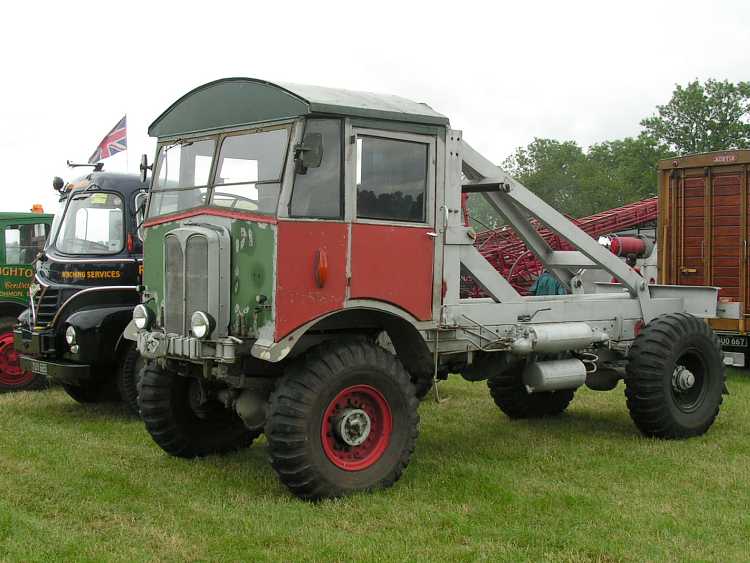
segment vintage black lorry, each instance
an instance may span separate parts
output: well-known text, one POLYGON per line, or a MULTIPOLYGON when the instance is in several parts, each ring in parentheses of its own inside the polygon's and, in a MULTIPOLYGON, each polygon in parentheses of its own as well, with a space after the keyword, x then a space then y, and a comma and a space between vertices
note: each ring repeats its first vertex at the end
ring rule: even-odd
POLYGON ((141 282, 143 245, 138 232, 147 195, 145 183, 136 175, 103 172, 99 164, 92 172, 67 184, 57 177, 54 186, 60 193, 62 211, 56 216, 46 247, 37 259, 35 278, 30 290, 31 303, 14 332, 14 343, 24 369, 59 382, 71 397, 80 403, 93 403, 121 397, 133 412, 138 412, 136 381, 140 365, 140 357, 132 343, 122 338, 123 330, 132 316, 132 310, 139 300, 138 288, 141 282))

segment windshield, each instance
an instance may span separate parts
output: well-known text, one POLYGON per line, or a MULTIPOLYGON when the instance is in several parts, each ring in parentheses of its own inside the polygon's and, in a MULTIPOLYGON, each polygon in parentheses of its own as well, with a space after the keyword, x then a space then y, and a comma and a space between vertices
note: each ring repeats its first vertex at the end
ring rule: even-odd
POLYGON ((58 205, 58 210, 54 214, 48 237, 45 243, 45 249, 51 246, 56 237, 61 221, 64 212, 66 199, 61 199, 58 205))
POLYGON ((123 250, 124 242, 124 223, 123 202, 121 197, 114 193, 92 192, 83 192, 72 195, 59 228, 55 245, 60 252, 71 254, 88 254, 92 255, 115 254, 123 250))
POLYGON ((277 206, 289 138, 289 126, 248 132, 161 146, 159 151, 149 208, 149 217, 173 213, 209 204, 267 214, 275 214, 277 206), (213 182, 210 175, 215 168, 213 182))

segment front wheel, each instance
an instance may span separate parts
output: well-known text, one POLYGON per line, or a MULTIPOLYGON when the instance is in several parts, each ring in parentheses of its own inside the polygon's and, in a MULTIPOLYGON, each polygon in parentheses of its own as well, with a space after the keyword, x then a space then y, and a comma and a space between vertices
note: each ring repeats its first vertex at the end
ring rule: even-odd
POLYGON ((199 380, 179 375, 150 364, 142 370, 139 400, 141 415, 147 429, 154 440, 164 451, 176 457, 191 458, 224 453, 250 446, 259 433, 248 430, 235 412, 226 408, 216 400, 201 400, 202 394, 199 380))
MULTIPOLYGON (((76 385, 62 382, 62 386, 66 393, 77 402, 83 404, 93 404, 119 400, 119 395, 111 377, 102 378, 98 377, 97 378, 83 381, 76 385)), ((96 366, 98 367, 91 366, 96 372, 105 371, 104 367, 96 366)))
POLYGON ((364 341, 350 341, 336 344, 326 344, 314 349, 290 366, 271 397, 266 428, 271 462, 281 481, 298 497, 311 500, 343 496, 357 491, 389 487, 397 481, 409 462, 418 433, 418 401, 408 374, 398 359, 377 345, 364 341))
POLYGON ((140 414, 138 402, 138 387, 144 365, 143 358, 134 346, 129 346, 122 356, 117 376, 117 385, 119 393, 123 401, 131 413, 137 416, 140 414))
POLYGON ((710 427, 719 413, 725 381, 725 372, 720 344, 712 330, 704 321, 687 314, 679 313, 660 316, 649 323, 635 339, 630 349, 625 381, 627 404, 632 419, 641 432, 648 436, 671 439, 703 435, 710 427))
POLYGON ((0 393, 16 391, 41 389, 47 387, 47 380, 45 376, 22 370, 20 363, 20 357, 14 347, 14 336, 13 329, 17 322, 13 317, 2 317, 0 321, 0 393))

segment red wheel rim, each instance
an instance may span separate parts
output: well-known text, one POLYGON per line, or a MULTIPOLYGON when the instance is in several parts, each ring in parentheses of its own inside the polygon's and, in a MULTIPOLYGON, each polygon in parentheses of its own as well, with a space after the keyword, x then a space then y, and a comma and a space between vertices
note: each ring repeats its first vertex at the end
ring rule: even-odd
POLYGON ((29 371, 22 371, 20 364, 20 359, 14 347, 14 336, 12 332, 0 333, 0 386, 7 387, 20 387, 30 382, 34 375, 29 371))
POLYGON ((324 452, 329 460, 338 467, 347 471, 358 471, 370 467, 378 461, 389 445, 392 429, 392 416, 390 407, 384 396, 376 389, 368 385, 355 385, 342 390, 331 402, 324 413, 321 430, 321 438, 324 452), (354 441, 364 438, 362 442, 355 445, 348 443, 342 436, 342 430, 351 443, 351 436, 346 430, 352 420, 359 422, 364 421, 363 412, 369 421, 369 430, 364 437, 364 433, 357 435, 354 441))

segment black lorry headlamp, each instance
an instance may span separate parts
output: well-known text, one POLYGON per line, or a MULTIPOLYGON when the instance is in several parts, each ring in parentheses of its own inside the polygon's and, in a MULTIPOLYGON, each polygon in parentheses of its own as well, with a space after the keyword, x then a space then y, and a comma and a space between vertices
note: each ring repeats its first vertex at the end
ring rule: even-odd
POLYGON ((77 336, 75 328, 73 326, 69 325, 66 330, 65 334, 65 338, 68 345, 72 346, 76 344, 77 336))

